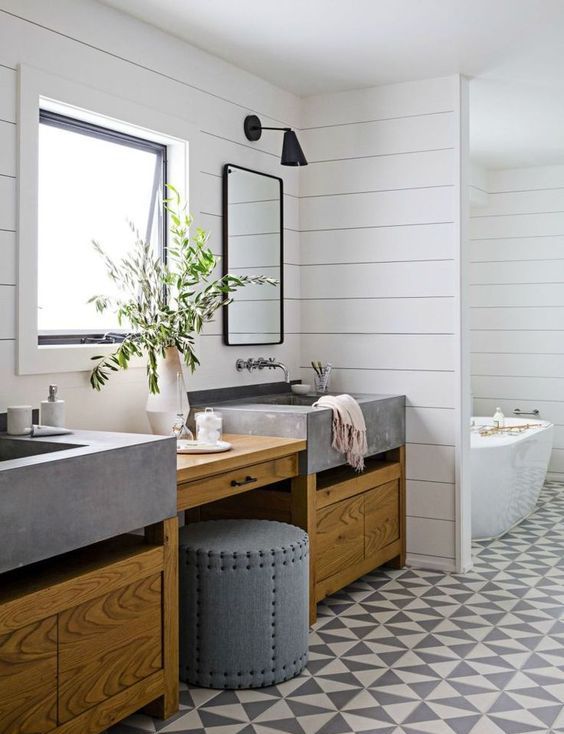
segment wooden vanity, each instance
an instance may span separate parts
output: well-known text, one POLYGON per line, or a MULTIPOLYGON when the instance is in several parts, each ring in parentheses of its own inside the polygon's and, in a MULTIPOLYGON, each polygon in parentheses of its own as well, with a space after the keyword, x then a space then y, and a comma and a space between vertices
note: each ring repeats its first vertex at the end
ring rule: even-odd
POLYGON ((305 449, 305 441, 292 441, 288 439, 256 436, 226 436, 234 446, 233 452, 202 457, 178 457, 178 510, 186 510, 186 521, 226 518, 252 518, 273 519, 298 525, 308 532, 310 540, 310 623, 316 622, 317 602, 386 562, 401 568, 405 563, 405 450, 402 446, 368 459, 364 473, 357 474, 350 467, 342 466, 316 474, 298 475, 297 452, 305 449))
MULTIPOLYGON (((144 535, 128 534, 0 575, 0 733, 5 734, 98 734, 140 708, 156 716, 167 719, 178 710, 178 522, 176 516, 146 528, 144 535)), ((290 522, 304 528, 310 536, 310 620, 315 622, 317 602, 385 562, 405 563, 405 463, 403 446, 370 459, 362 475, 345 467, 299 476, 299 456, 306 446, 305 440, 256 436, 225 436, 234 448, 223 454, 177 456, 177 509, 184 512, 188 523, 202 519, 252 517, 290 522)))

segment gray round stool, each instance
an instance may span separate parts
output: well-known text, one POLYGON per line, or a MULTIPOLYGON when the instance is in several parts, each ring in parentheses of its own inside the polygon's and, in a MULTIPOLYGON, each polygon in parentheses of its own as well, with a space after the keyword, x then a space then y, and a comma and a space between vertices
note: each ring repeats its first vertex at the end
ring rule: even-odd
POLYGON ((308 650, 308 587, 309 559, 308 536, 303 530, 285 523, 262 520, 216 520, 190 524, 180 530, 180 678, 192 684, 210 688, 249 688, 273 685, 301 673, 307 662, 308 650))

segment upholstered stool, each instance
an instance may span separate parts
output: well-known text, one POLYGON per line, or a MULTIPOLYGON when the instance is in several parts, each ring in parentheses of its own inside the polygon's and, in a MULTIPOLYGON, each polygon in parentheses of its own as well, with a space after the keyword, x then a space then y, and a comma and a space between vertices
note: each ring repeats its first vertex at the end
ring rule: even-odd
POLYGON ((249 688, 273 685, 301 673, 307 662, 308 638, 308 537, 304 531, 289 524, 263 520, 217 520, 190 524, 180 530, 180 678, 192 684, 210 688, 249 688))

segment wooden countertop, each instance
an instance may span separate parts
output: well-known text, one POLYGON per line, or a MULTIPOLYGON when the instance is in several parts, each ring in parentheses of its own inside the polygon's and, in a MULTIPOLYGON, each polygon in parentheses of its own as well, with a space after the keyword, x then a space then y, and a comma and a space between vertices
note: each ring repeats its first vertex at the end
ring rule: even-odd
POLYGON ((264 436, 225 434, 222 439, 234 445, 232 449, 226 452, 213 454, 177 454, 177 483, 183 483, 209 477, 223 472, 240 469, 251 464, 278 459, 305 450, 306 446, 306 440, 264 436))

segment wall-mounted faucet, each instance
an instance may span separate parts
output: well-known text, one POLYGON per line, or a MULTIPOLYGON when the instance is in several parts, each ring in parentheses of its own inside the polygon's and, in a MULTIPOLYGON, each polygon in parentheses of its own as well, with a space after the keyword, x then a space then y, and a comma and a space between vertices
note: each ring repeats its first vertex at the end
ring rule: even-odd
POLYGON ((288 368, 281 361, 276 361, 274 357, 269 358, 259 357, 260 358, 238 359, 236 361, 236 369, 240 372, 246 369, 250 372, 257 369, 261 370, 265 368, 272 369, 279 368, 283 370, 286 382, 290 384, 290 377, 288 368))

